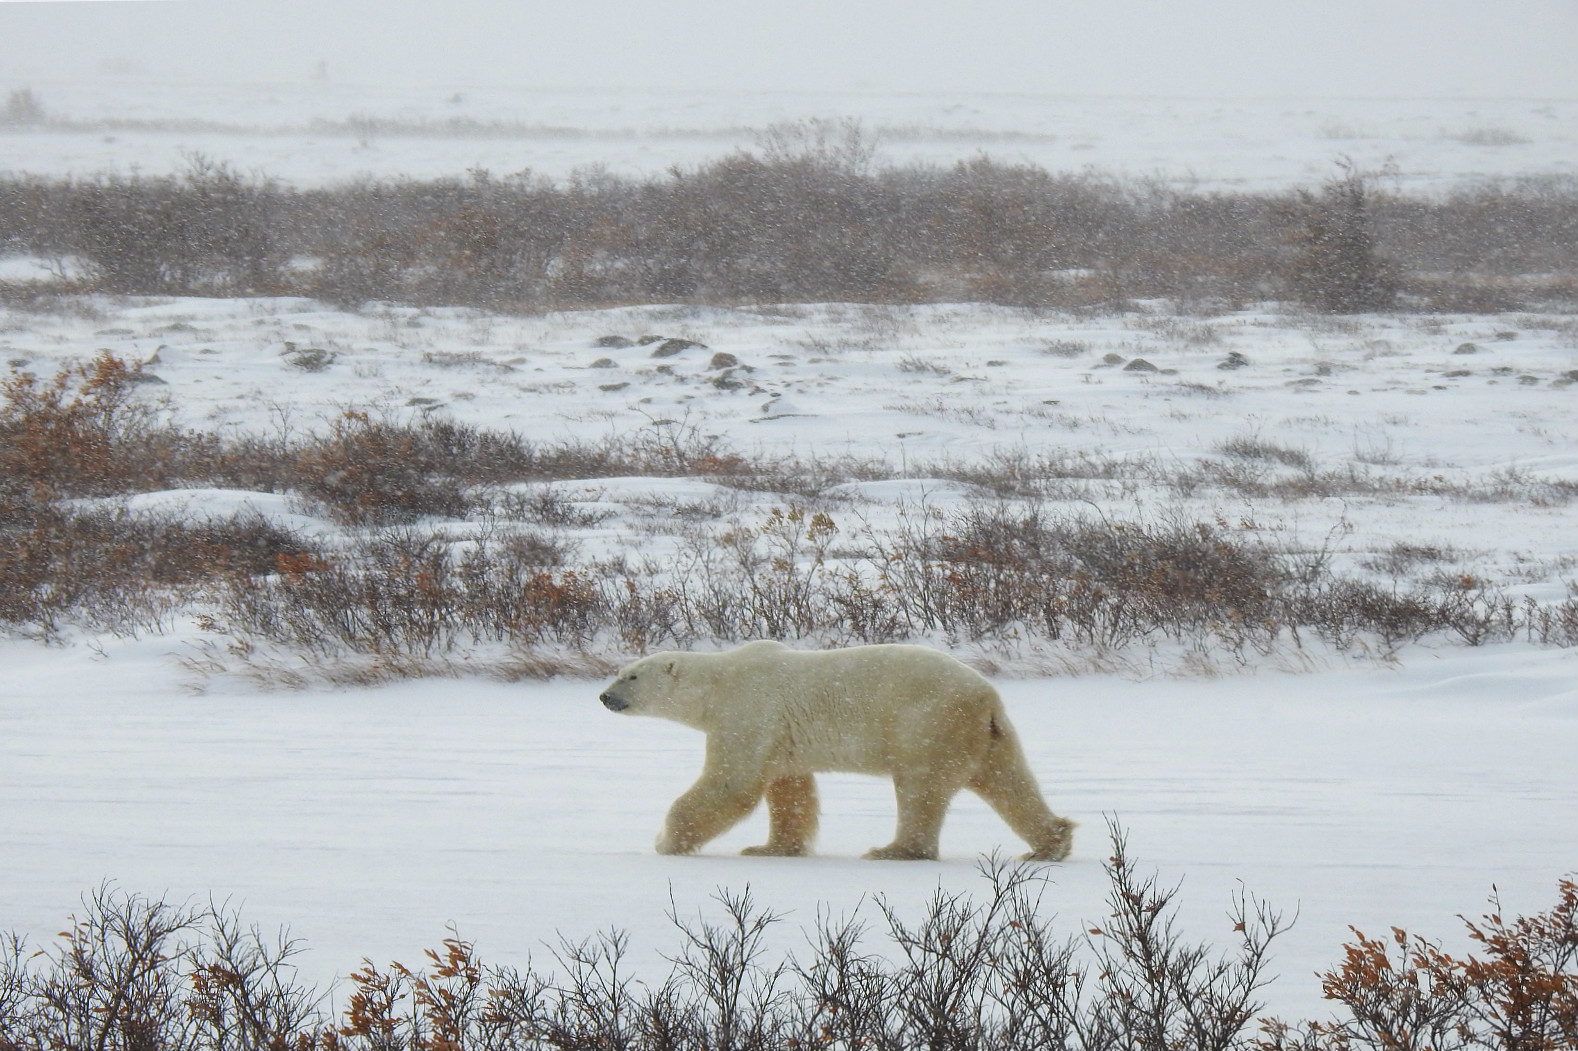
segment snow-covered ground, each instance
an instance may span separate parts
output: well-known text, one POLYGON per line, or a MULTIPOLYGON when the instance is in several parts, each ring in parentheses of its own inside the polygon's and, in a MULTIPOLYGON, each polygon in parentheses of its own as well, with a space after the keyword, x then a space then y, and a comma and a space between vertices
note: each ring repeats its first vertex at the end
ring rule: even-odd
MULTIPOLYGON (((987 493, 933 475, 934 465, 1022 453, 1106 465, 1069 481, 1055 503, 1119 518, 1183 516, 1298 548, 1332 544, 1340 568, 1404 585, 1424 572, 1471 573, 1517 597, 1560 602, 1578 571, 1578 326, 1571 317, 1526 315, 1321 318, 1263 308, 1203 319, 1151 308, 1104 319, 974 306, 649 307, 528 317, 376 306, 351 314, 303 300, 86 299, 0 309, 0 360, 46 377, 103 349, 147 366, 141 396, 184 425, 225 434, 300 435, 355 407, 401 419, 431 413, 540 440, 707 436, 742 454, 883 459, 895 478, 842 486, 821 498, 841 529, 880 528, 905 506, 958 507, 987 493), (651 345, 594 346, 599 337, 680 336, 707 345, 654 359, 651 345), (292 350, 323 350, 321 372, 294 367, 292 350), (1310 481, 1263 496, 1245 482, 1310 481)), ((185 663, 201 633, 184 620, 162 637, 78 639, 62 647, 0 638, 0 928, 45 941, 102 879, 138 893, 230 901, 265 930, 286 923, 308 943, 307 975, 325 981, 368 958, 413 963, 455 923, 490 962, 522 964, 556 937, 626 927, 653 974, 674 946, 663 910, 693 914, 716 888, 745 886, 789 916, 785 934, 879 894, 914 912, 937 885, 969 890, 978 854, 1018 845, 982 803, 959 798, 936 865, 858 861, 892 830, 890 787, 873 779, 826 777, 820 855, 791 860, 736 857, 764 831, 760 814, 694 859, 658 858, 649 848, 664 809, 700 767, 700 737, 664 722, 619 720, 596 704, 597 682, 427 679, 374 689, 260 690, 242 676, 204 675, 185 663)), ((1278 948, 1271 1008, 1293 1016, 1321 1010, 1314 970, 1336 963, 1349 923, 1374 934, 1393 924, 1460 943, 1457 913, 1476 915, 1494 883, 1511 913, 1546 908, 1559 876, 1578 867, 1578 654, 1517 644, 1473 649, 1437 641, 1390 655, 1292 651, 1217 675, 1100 673, 999 680, 1052 806, 1083 823, 1073 859, 1051 869, 1046 901, 1073 933, 1101 914, 1104 817, 1127 826, 1134 856, 1184 884, 1184 930, 1227 945, 1225 912, 1238 882, 1300 919, 1278 948)), ((472 167, 561 175, 592 162, 637 175, 717 157, 775 121, 852 115, 881 138, 883 159, 947 162, 976 153, 1213 186, 1280 187, 1318 182, 1342 153, 1368 169, 1394 163, 1402 186, 1427 190, 1481 177, 1573 173, 1578 110, 1572 101, 1321 102, 509 91, 427 92, 304 85, 193 93, 142 81, 114 85, 31 84, 46 113, 68 127, 0 127, 4 168, 46 174, 178 170, 192 151, 307 186, 356 177, 457 175, 472 167), (409 133, 453 118, 501 128, 488 138, 409 133), (400 134, 327 131, 355 118, 405 123, 400 134)), ((567 533, 588 557, 628 549, 661 556, 678 507, 715 523, 756 520, 783 497, 731 490, 712 479, 561 482, 562 495, 600 513, 567 533)), ((246 506, 290 528, 333 539, 344 534, 310 506, 284 495, 186 491, 138 495, 131 507, 221 517, 246 506)), ((0 260, 0 281, 33 277, 36 260, 0 260)))
MULTIPOLYGON (((146 397, 181 424, 223 434, 289 435, 325 427, 349 407, 399 420, 432 413, 546 442, 645 435, 656 442, 711 435, 744 457, 796 455, 884 460, 900 479, 844 486, 829 513, 849 530, 897 503, 952 506, 985 492, 929 475, 939 462, 975 463, 997 454, 1061 457, 1070 464, 1065 500, 1120 518, 1154 518, 1170 509, 1299 546, 1318 546, 1333 537, 1349 562, 1381 558, 1401 542, 1439 554, 1411 568, 1473 573, 1544 601, 1563 597, 1578 553, 1569 491, 1578 470, 1578 324, 1564 316, 1430 316, 1342 319, 1259 310, 1203 319, 1144 312, 1092 319, 982 306, 647 307, 510 318, 467 309, 376 308, 349 314, 306 300, 94 299, 42 314, 0 313, 0 359, 44 377, 103 348, 147 367, 146 397), (1255 485, 1308 479, 1306 499, 1253 498, 1255 485), (703 344, 660 359, 642 335, 681 337, 703 344), (1267 446, 1302 464, 1228 454, 1234 445, 1267 446), (1198 473, 1201 463, 1217 465, 1244 483, 1228 491, 1198 473), (311 373, 290 364, 307 350, 323 350, 326 367, 311 373), (610 335, 634 342, 625 348, 594 345, 610 335), (737 367, 715 366, 718 353, 734 355, 737 367)), ((714 483, 601 480, 557 486, 565 498, 604 505, 626 516, 576 535, 594 556, 619 543, 641 515, 662 517, 684 502, 750 517, 783 502, 782 497, 723 489, 714 483)), ((303 523, 276 499, 268 505, 294 529, 303 523)), ((138 506, 192 502, 182 496, 139 498, 138 506)))
POLYGON ((660 175, 673 166, 689 167, 754 144, 765 126, 808 119, 857 120, 878 142, 882 162, 950 164, 985 152, 1000 160, 1030 162, 1058 172, 1088 170, 1207 188, 1271 189, 1316 184, 1332 175, 1334 159, 1347 156, 1365 170, 1393 169, 1399 188, 1427 191, 1487 178, 1578 173, 1578 101, 1570 99, 1242 99, 1100 98, 1011 94, 896 94, 381 87, 309 82, 196 87, 145 80, 26 84, 54 125, 0 127, 0 170, 43 174, 156 173, 184 170, 193 153, 305 187, 362 177, 456 177, 475 167, 501 176, 525 170, 555 178, 594 164, 623 175, 660 175))
MULTIPOLYGON (((237 687, 191 696, 157 640, 55 651, 5 644, 5 701, 0 706, 0 875, 5 927, 47 939, 98 881, 179 900, 227 900, 266 932, 285 924, 306 941, 304 974, 321 981, 370 959, 414 963, 454 925, 493 963, 542 962, 559 932, 578 938, 612 927, 628 928, 643 973, 667 974, 656 953, 678 948, 664 915, 671 902, 692 918, 717 888, 743 889, 787 916, 778 945, 799 949, 821 906, 837 917, 881 894, 915 917, 933 889, 984 890, 973 868, 978 854, 1019 845, 978 799, 962 795, 948 817, 940 863, 866 863, 858 854, 891 836, 891 789, 873 778, 822 777, 824 822, 816 858, 738 858, 735 851, 764 837, 761 813, 693 858, 660 858, 650 848, 665 807, 699 770, 701 736, 663 721, 618 719, 596 703, 597 683, 566 681, 511 686, 439 679, 370 690, 256 693, 237 687)), ((1405 667, 1141 682, 1099 675, 1000 683, 1051 805, 1082 822, 1072 860, 1052 868, 1044 901, 1071 935, 1103 917, 1104 817, 1114 815, 1129 830, 1132 855, 1183 886, 1181 925, 1191 938, 1230 945, 1227 909, 1239 883, 1299 920, 1278 944, 1269 1004, 1287 1017, 1321 1011, 1315 971, 1337 962, 1348 923, 1375 935, 1396 924, 1466 947, 1456 914, 1479 915, 1494 884, 1511 912, 1549 908, 1557 879, 1578 860, 1578 692, 1571 653, 1508 650, 1417 652, 1405 667)))
MULTIPOLYGON (((1578 475, 1578 340, 1570 318, 1525 316, 1326 319, 1259 311, 1206 319, 1147 313, 1089 319, 982 307, 637 308, 521 318, 458 310, 333 311, 308 301, 90 300, 0 316, 2 357, 42 376, 104 348, 148 366, 144 397, 187 425, 227 433, 299 433, 356 406, 403 417, 432 412, 546 441, 695 429, 747 454, 853 455, 889 461, 901 478, 842 486, 827 501, 842 524, 888 521, 899 501, 957 507, 982 493, 925 475, 925 465, 1020 450, 1129 464, 1109 478, 1080 481, 1065 503, 1127 517, 1179 513, 1302 544, 1333 542, 1348 569, 1382 575, 1397 543, 1436 550, 1435 567, 1481 575, 1515 594, 1559 601, 1578 562, 1571 484, 1578 475), (1308 454, 1309 467, 1247 461, 1267 476, 1358 470, 1399 479, 1393 490, 1268 497, 1169 482, 1203 463, 1239 463, 1222 446, 1241 437, 1308 454), (651 345, 594 346, 600 336, 683 335, 707 345, 654 359, 651 345), (292 368, 287 344, 334 355, 322 372, 292 368), (717 352, 735 355, 738 386, 715 384, 717 352)), ((893 820, 889 786, 852 776, 827 778, 820 856, 802 860, 738 859, 733 852, 762 834, 761 814, 693 859, 657 858, 649 846, 666 805, 697 772, 701 739, 678 726, 609 717, 587 680, 508 685, 442 678, 374 689, 261 692, 241 678, 203 676, 182 664, 197 631, 181 625, 171 635, 50 647, 0 641, 0 873, 5 927, 44 939, 101 879, 145 893, 230 899, 265 928, 285 923, 308 942, 307 973, 324 981, 368 957, 412 962, 454 922, 494 962, 522 962, 558 933, 627 926, 653 969, 663 968, 669 895, 689 915, 717 888, 751 885, 762 901, 791 913, 783 944, 825 904, 837 912, 877 894, 916 910, 936 884, 968 890, 978 854, 1017 843, 973 797, 956 803, 938 865, 859 862, 893 820)), ((1090 674, 1000 681, 1053 807, 1083 823, 1074 860, 1052 869, 1047 901, 1075 929, 1101 910, 1104 817, 1122 820, 1138 858, 1185 882, 1185 925, 1193 937, 1227 943, 1225 911, 1237 880, 1300 919, 1279 950, 1272 1006, 1288 1015, 1319 1011, 1315 969, 1336 962, 1348 923, 1375 932, 1392 923, 1452 939, 1495 884, 1511 910, 1540 910, 1578 857, 1578 661, 1573 652, 1514 645, 1470 650, 1441 642, 1375 661, 1290 653, 1220 678, 1090 674)), ((629 545, 657 554, 681 504, 749 521, 783 498, 731 491, 712 480, 607 479, 560 487, 609 516, 572 533, 592 554, 629 545)), ((131 506, 221 516, 246 505, 296 530, 336 533, 311 507, 285 496, 194 492, 137 496, 131 506)))

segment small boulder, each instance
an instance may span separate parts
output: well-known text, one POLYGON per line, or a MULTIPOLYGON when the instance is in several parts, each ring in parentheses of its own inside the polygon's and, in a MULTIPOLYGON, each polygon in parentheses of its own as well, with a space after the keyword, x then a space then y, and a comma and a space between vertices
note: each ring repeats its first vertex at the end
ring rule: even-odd
POLYGON ((709 362, 708 370, 717 370, 737 367, 740 363, 736 355, 728 352, 720 351, 714 354, 709 362))
POLYGON ((287 365, 305 372, 322 372, 332 365, 336 357, 334 353, 322 348, 312 347, 302 348, 287 340, 284 345, 286 349, 282 354, 287 365))
POLYGON ((1235 351, 1230 353, 1222 361, 1218 363, 1217 368, 1223 370, 1232 370, 1245 367, 1250 364, 1249 359, 1241 353, 1235 351))
POLYGON ((1452 352, 1455 355, 1472 355, 1480 352, 1478 345, 1472 342, 1464 342, 1456 347, 1452 352))
POLYGON ((802 410, 799 405, 783 397, 775 392, 769 399, 761 405, 761 411, 764 417, 781 417, 802 415, 802 410))
POLYGON ((614 349, 623 349, 635 345, 634 341, 619 335, 605 335, 594 340, 592 345, 597 348, 614 349))
POLYGON ((1129 361, 1124 367, 1123 371, 1135 372, 1154 373, 1159 371, 1157 366, 1142 358, 1136 358, 1129 361))
MULTIPOLYGON (((707 349, 704 344, 686 339, 680 338, 666 338, 657 343, 650 355, 655 358, 664 358, 674 356, 685 350, 693 348, 707 349)), ((644 336, 641 342, 646 346, 647 340, 644 336)))

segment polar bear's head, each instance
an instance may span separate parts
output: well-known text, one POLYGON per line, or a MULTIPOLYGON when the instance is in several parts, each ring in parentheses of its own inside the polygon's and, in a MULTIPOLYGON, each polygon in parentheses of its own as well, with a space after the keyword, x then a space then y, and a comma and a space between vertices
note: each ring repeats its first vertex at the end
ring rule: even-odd
POLYGON ((651 655, 625 667, 600 695, 601 703, 611 711, 635 715, 657 716, 688 724, 694 721, 697 683, 686 681, 692 678, 692 655, 672 652, 665 652, 651 655))

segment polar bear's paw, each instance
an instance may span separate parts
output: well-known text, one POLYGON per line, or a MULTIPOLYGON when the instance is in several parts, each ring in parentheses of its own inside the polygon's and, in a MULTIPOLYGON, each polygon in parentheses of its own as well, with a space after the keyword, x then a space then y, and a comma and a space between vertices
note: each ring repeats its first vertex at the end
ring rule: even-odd
POLYGON ((700 844, 692 843, 685 843, 665 830, 657 838, 654 844, 655 852, 661 855, 682 855, 694 853, 700 844))
POLYGON ((862 857, 867 860, 938 860, 938 851, 934 848, 929 849, 895 844, 868 850, 862 857))
POLYGON ((1071 852, 1073 831, 1076 823, 1066 818, 1058 818, 1044 843, 1035 850, 1022 856, 1022 860, 1037 862, 1060 862, 1066 859, 1071 852))
POLYGON ((805 844, 775 844, 770 842, 762 845, 743 848, 740 852, 742 856, 799 857, 808 855, 811 851, 805 844))

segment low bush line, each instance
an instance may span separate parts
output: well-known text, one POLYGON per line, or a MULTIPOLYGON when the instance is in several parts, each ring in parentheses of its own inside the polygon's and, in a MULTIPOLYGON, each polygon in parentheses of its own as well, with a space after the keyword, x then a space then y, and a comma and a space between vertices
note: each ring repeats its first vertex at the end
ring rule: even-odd
POLYGON ((825 1049, 968 1051, 1557 1051, 1578 1046, 1578 883, 1561 879, 1556 904, 1546 913, 1504 920, 1494 899, 1491 914, 1466 925, 1479 954, 1457 958, 1432 940, 1395 929, 1382 939, 1356 932, 1340 964, 1319 976, 1334 1017, 1294 1024, 1261 1015, 1270 946, 1291 924, 1265 903, 1241 890, 1228 910, 1232 946, 1224 952, 1189 941, 1176 925, 1176 888, 1138 871, 1114 825, 1106 918, 1073 935, 1060 934, 1043 910, 1040 870, 983 860, 984 897, 937 891, 916 922, 879 896, 880 922, 818 920, 802 954, 776 954, 766 936, 781 919, 745 891, 718 891, 719 918, 670 916, 678 936, 670 974, 655 981, 633 972, 626 935, 617 929, 579 940, 561 934, 547 969, 488 966, 456 932, 418 968, 361 962, 334 1010, 328 992, 303 984, 292 962, 301 945, 283 934, 271 941, 221 905, 196 909, 100 887, 56 943, 33 951, 16 934, 0 940, 0 1051, 751 1051, 825 1049))
MULTIPOLYGON (((0 405, 0 628, 54 639, 71 625, 123 634, 164 631, 186 614, 246 645, 275 642, 322 659, 354 654, 429 661, 492 645, 610 659, 658 648, 768 638, 832 645, 912 640, 1053 644, 1086 653, 1162 645, 1241 660, 1314 638, 1338 649, 1379 648, 1439 635, 1473 645, 1521 638, 1545 645, 1578 645, 1578 596, 1552 602, 1513 599, 1492 581, 1443 569, 1391 586, 1336 571, 1331 548, 1278 548, 1217 522, 1114 520, 1057 507, 1048 496, 1141 466, 1042 455, 932 468, 1000 495, 956 510, 909 508, 889 527, 840 528, 821 490, 852 477, 881 478, 892 470, 877 462, 749 461, 712 440, 681 431, 551 448, 441 420, 396 424, 346 412, 327 433, 287 442, 221 438, 159 425, 132 395, 137 371, 108 354, 48 382, 13 372, 0 405), (659 561, 622 552, 581 559, 574 534, 600 518, 547 488, 511 489, 513 483, 630 475, 690 475, 787 499, 758 517, 665 525, 673 553, 659 561), (345 527, 339 542, 309 541, 254 517, 193 526, 84 499, 183 486, 220 486, 296 494, 345 527), (431 520, 471 520, 459 540, 431 520)), ((1549 485, 1529 498, 1556 502, 1572 497, 1549 485)))
POLYGON ((1470 186, 1431 198, 1381 192, 1381 181, 1343 162, 1318 189, 1278 193, 1185 191, 1142 180, 1064 173, 979 156, 948 168, 879 166, 859 127, 812 122, 770 131, 760 146, 661 177, 636 180, 592 172, 555 183, 531 175, 367 182, 333 188, 293 189, 198 158, 184 175, 0 178, 0 249, 59 261, 62 279, 47 287, 118 294, 306 295, 351 308, 372 300, 527 311, 636 303, 843 302, 986 302, 1063 308, 1110 307, 1136 299, 1170 298, 1192 309, 1281 298, 1335 314, 1391 308, 1469 312, 1572 307, 1578 300, 1578 188, 1569 176, 1470 186))

